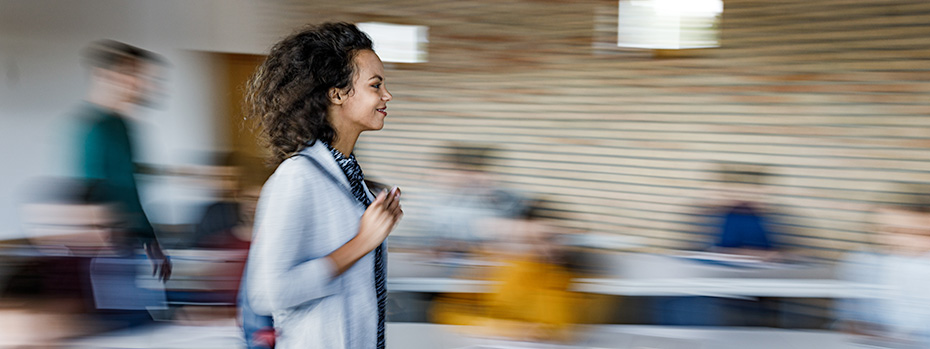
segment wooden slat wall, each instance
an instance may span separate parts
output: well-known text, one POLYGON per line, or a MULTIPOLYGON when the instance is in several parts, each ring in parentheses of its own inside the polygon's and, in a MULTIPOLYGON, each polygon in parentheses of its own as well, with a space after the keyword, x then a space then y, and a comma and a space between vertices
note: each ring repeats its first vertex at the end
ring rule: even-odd
POLYGON ((923 0, 726 0, 720 48, 685 53, 628 51, 605 48, 602 42, 616 17, 616 1, 547 1, 543 0, 407 1, 276 2, 283 26, 324 20, 381 21, 430 26, 429 63, 414 65, 387 65, 388 85, 394 95, 385 130, 363 135, 357 153, 368 175, 404 187, 407 218, 400 234, 418 233, 417 216, 423 212, 432 171, 450 166, 440 160, 450 140, 496 146, 491 169, 505 185, 550 198, 568 226, 641 237, 650 247, 689 248, 709 241, 706 206, 719 187, 717 170, 720 163, 737 162, 762 165, 769 173, 769 202, 778 213, 782 241, 799 252, 832 260, 869 242, 869 210, 898 189, 896 182, 930 182, 930 94, 930 2, 923 0))

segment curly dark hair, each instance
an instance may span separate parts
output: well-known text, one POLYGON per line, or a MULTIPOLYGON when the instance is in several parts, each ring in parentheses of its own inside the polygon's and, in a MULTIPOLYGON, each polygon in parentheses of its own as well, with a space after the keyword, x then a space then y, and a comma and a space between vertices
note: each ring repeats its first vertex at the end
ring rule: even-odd
POLYGON ((327 94, 331 88, 350 89, 355 72, 354 58, 360 50, 372 50, 372 40, 353 24, 339 22, 308 26, 275 44, 266 58, 247 83, 245 106, 247 118, 254 120, 257 127, 261 129, 261 143, 271 150, 270 162, 275 165, 318 140, 331 143, 336 136, 335 130, 327 119, 327 110, 331 103, 327 94))

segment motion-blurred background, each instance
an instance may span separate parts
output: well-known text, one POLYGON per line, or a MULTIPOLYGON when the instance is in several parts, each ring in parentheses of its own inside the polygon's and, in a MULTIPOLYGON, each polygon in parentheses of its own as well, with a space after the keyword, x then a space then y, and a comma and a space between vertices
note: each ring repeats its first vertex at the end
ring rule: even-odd
MULTIPOLYGON (((244 256, 242 244, 210 245, 214 231, 204 217, 215 202, 235 201, 247 211, 271 169, 264 166, 252 131, 241 115, 242 86, 272 43, 301 25, 326 21, 364 23, 385 63, 388 87, 394 96, 384 130, 363 135, 355 152, 369 179, 403 188, 405 219, 388 241, 399 262, 392 265, 395 333, 426 333, 432 330, 413 326, 443 323, 453 327, 506 319, 505 331, 477 331, 486 337, 598 346, 595 337, 544 335, 511 323, 644 325, 660 327, 604 327, 593 332, 629 339, 615 347, 726 347, 709 329, 699 335, 648 331, 709 324, 720 331, 741 327, 819 330, 823 337, 797 339, 813 347, 820 339, 843 347, 858 340, 840 336, 844 318, 840 298, 900 299, 923 286, 899 280, 922 279, 919 266, 894 281, 848 278, 842 271, 852 253, 865 251, 909 258, 894 265, 921 266, 930 234, 925 185, 930 183, 930 40, 930 3, 918 0, 701 0, 287 1, 283 0, 103 1, 1 0, 0 7, 0 236, 6 247, 0 263, 0 291, 17 280, 43 279, 30 271, 42 240, 27 209, 43 179, 69 176, 69 111, 83 99, 87 75, 80 62, 81 50, 92 41, 109 37, 165 55, 163 90, 153 107, 140 109, 133 130, 141 202, 177 269, 163 286, 166 306, 152 315, 164 324, 198 325, 213 328, 219 340, 181 335, 161 347, 226 347, 237 340, 233 300, 207 295, 234 293, 244 256), (513 312, 535 307, 521 295, 543 292, 503 287, 491 298, 448 280, 540 280, 532 275, 560 275, 561 270, 573 275, 552 281, 556 299, 587 304, 554 319, 513 312), (871 285, 900 290, 898 296, 867 296, 871 285), (907 219, 883 214, 885 210, 913 212, 917 223, 899 227, 907 219), (534 262, 561 268, 558 273, 524 261, 526 255, 550 256, 534 262), (503 264, 534 271, 495 274, 503 264), (738 284, 749 277, 775 284, 738 284), (646 278, 661 284, 622 284, 646 278), (530 247, 498 250, 507 243, 530 247), (890 242, 885 233, 908 236, 890 242)), ((127 344, 102 344, 76 330, 60 336, 26 335, 24 314, 58 315, 57 307, 29 302, 29 287, 18 287, 15 298, 0 295, 0 333, 13 345, 81 335, 87 346, 120 347, 127 344)), ((920 321, 930 308, 926 300, 908 300, 911 321, 886 320, 882 346, 925 343, 926 328, 896 330, 894 324, 920 321)), ((453 331, 423 348, 474 346, 453 331)), ((873 308, 897 316, 900 305, 877 305, 873 308)), ((397 334, 388 344, 398 348, 413 345, 399 340, 397 334)), ((770 342, 759 332, 746 343, 770 342)), ((249 233, 230 233, 247 245, 249 233)))

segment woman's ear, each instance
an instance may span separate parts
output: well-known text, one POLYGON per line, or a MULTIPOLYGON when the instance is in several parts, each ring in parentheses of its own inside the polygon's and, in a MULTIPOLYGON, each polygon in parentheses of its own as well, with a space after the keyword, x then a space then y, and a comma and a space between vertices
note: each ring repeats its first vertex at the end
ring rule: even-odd
POLYGON ((346 94, 340 89, 334 87, 329 89, 328 96, 332 104, 337 105, 341 105, 346 99, 346 94))

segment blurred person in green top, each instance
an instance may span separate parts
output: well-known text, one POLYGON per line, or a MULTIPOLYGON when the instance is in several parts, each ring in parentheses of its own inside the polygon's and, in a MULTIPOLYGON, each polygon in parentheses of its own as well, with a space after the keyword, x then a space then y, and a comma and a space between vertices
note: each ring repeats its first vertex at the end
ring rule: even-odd
POLYGON ((148 220, 141 205, 135 179, 136 165, 133 161, 133 147, 127 117, 139 106, 152 106, 160 95, 157 72, 167 62, 157 54, 126 44, 111 40, 101 40, 91 44, 84 52, 85 63, 89 70, 89 85, 86 100, 74 114, 79 125, 78 142, 75 149, 79 173, 84 178, 98 183, 102 189, 100 193, 106 201, 118 203, 124 216, 125 234, 115 237, 113 243, 128 255, 141 246, 153 264, 153 273, 163 280, 167 280, 171 271, 170 261, 164 254, 156 238, 153 227, 148 220))

